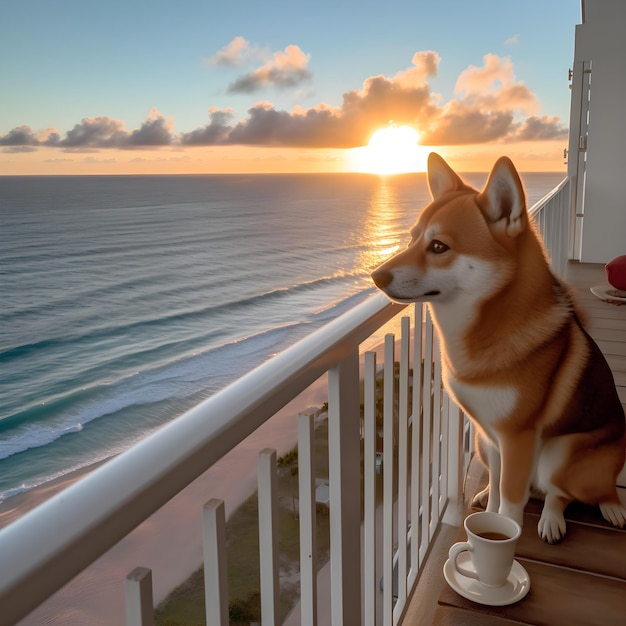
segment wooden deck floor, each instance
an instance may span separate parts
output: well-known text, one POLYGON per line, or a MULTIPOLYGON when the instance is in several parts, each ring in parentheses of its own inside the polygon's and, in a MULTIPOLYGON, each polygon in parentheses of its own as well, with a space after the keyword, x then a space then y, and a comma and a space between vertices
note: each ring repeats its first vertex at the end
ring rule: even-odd
MULTIPOLYGON (((532 500, 526 508, 523 533, 517 546, 516 557, 530 575, 531 588, 526 598, 514 604, 503 607, 484 606, 465 599, 452 590, 443 579, 440 566, 433 571, 440 589, 437 606, 425 622, 438 626, 503 626, 507 624, 530 624, 538 626, 621 626, 626 623, 626 530, 615 529, 603 520, 597 508, 571 504, 566 511, 568 530, 565 539, 553 547, 540 540, 536 531, 542 503, 532 500)), ((570 264, 566 278, 576 290, 582 309, 588 314, 587 327, 605 354, 613 371, 622 404, 626 406, 626 307, 602 302, 590 293, 589 287, 606 282, 602 265, 570 264)), ((468 498, 486 483, 486 473, 478 462, 473 462, 466 490, 468 498)), ((465 533, 461 529, 452 541, 465 540, 465 533)), ((444 559, 447 551, 445 547, 440 550, 444 559)), ((451 542, 449 533, 446 537, 448 548, 451 542)), ((406 623, 419 624, 408 619, 406 623)))

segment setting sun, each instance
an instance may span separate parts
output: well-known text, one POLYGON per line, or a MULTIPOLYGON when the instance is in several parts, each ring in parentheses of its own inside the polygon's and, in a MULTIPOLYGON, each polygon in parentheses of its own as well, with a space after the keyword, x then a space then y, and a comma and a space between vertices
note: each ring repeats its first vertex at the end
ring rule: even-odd
POLYGON ((381 174, 392 174, 412 172, 422 172, 426 170, 429 148, 419 145, 419 133, 413 128, 409 126, 400 126, 390 125, 389 127, 377 130, 370 139, 367 147, 353 149, 351 157, 353 168, 358 171, 381 174))

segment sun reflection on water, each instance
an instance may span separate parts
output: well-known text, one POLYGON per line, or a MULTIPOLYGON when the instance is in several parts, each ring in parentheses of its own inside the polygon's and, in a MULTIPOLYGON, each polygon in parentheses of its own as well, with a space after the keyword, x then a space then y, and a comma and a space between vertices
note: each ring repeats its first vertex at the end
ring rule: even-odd
POLYGON ((364 224, 363 243, 357 262, 360 269, 368 274, 385 260, 400 249, 400 240, 403 235, 401 222, 397 206, 397 191, 383 176, 376 191, 372 194, 364 224))

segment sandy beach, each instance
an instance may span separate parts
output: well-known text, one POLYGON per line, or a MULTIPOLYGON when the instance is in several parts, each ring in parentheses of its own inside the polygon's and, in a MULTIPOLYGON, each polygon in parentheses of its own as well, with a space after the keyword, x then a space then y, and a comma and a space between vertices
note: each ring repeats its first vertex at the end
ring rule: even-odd
MULTIPOLYGON (((174 587, 186 580, 202 563, 202 507, 211 497, 224 499, 227 517, 256 490, 257 455, 263 448, 272 447, 280 455, 292 448, 297 440, 297 414, 308 406, 320 406, 327 398, 327 378, 323 377, 289 404, 104 555, 20 622, 20 626, 57 625, 62 626, 119 626, 124 623, 124 579, 137 565, 152 569, 155 604, 161 602, 174 587)), ((4 526, 92 470, 93 466, 9 499, 0 505, 0 525, 4 526)))
MULTIPOLYGON (((118 626, 125 622, 124 607, 124 579, 135 567, 142 566, 152 569, 154 601, 157 605, 178 585, 185 580, 202 565, 202 506, 211 498, 224 499, 227 517, 256 490, 257 455, 262 449, 268 447, 276 449, 279 456, 294 447, 297 441, 297 414, 308 407, 322 405, 327 399, 327 377, 323 376, 256 431, 90 566, 20 622, 19 626, 118 626)), ((99 463, 12 498, 0 504, 0 527, 4 526, 97 467, 99 463)), ((383 349, 382 342, 385 332, 398 332, 398 322, 394 320, 369 339, 362 347, 376 352, 379 357, 383 349)))

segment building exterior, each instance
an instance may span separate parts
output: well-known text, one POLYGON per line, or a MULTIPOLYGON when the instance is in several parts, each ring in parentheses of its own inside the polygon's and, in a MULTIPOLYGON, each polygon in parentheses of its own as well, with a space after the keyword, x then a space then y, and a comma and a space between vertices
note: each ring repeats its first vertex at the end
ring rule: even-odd
POLYGON ((582 0, 582 23, 576 27, 572 87, 568 173, 572 183, 572 210, 576 213, 575 227, 572 237, 571 257, 583 262, 605 263, 618 256, 626 254, 626 195, 624 187, 624 177, 626 173, 626 125, 624 121, 624 104, 626 100, 626 38, 623 31, 626 26, 626 3, 622 0, 582 0))

